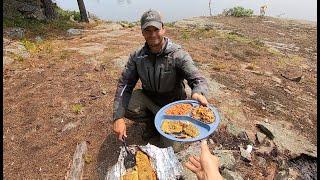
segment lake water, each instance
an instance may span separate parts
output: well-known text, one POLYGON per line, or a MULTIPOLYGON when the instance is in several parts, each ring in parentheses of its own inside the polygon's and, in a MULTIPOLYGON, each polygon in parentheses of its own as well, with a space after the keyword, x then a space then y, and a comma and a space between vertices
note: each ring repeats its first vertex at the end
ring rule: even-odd
MULTIPOLYGON (((171 22, 196 16, 210 16, 209 0, 84 0, 86 10, 100 18, 105 20, 120 21, 127 21, 131 22, 139 20, 143 12, 151 8, 159 11, 163 14, 165 22, 171 22)), ((286 18, 307 20, 312 21, 317 21, 317 0, 247 0, 219 0, 221 1, 211 0, 211 11, 213 15, 216 15, 222 13, 224 9, 228 9, 236 6, 240 6, 254 10, 254 15, 259 15, 260 6, 267 4, 268 8, 265 15, 269 16, 286 18)), ((77 3, 77 0, 54 0, 62 9, 79 11, 77 3)))

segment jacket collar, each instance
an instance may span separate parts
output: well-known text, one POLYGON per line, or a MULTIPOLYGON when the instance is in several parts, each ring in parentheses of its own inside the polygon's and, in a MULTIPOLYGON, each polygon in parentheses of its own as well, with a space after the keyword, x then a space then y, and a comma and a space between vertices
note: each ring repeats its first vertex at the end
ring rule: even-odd
POLYGON ((174 51, 179 48, 180 48, 180 46, 173 43, 168 37, 164 37, 165 43, 163 47, 159 53, 155 54, 151 52, 149 47, 148 46, 146 42, 145 43, 143 48, 143 52, 145 52, 142 54, 150 55, 163 56, 168 54, 174 51))

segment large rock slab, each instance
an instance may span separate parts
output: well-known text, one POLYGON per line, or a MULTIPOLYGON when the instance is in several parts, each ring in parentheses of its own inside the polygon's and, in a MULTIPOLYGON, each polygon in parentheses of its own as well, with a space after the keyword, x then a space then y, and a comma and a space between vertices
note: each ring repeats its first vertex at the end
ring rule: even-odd
POLYGON ((112 60, 116 66, 122 69, 124 68, 128 61, 128 58, 130 57, 126 56, 121 56, 117 58, 112 60))
POLYGON ((175 22, 174 25, 179 28, 199 28, 214 29, 212 28, 221 29, 223 26, 223 24, 219 23, 213 22, 213 19, 206 17, 192 17, 194 18, 185 19, 175 22))
POLYGON ((289 51, 296 52, 300 50, 301 49, 294 44, 287 44, 275 42, 265 41, 262 42, 268 47, 280 50, 285 50, 289 51))
POLYGON ((104 51, 105 47, 105 45, 98 43, 84 43, 79 47, 66 48, 65 50, 70 51, 76 51, 83 55, 94 55, 100 53, 102 53, 104 51))
POLYGON ((310 156, 313 157, 317 157, 317 147, 311 143, 308 139, 300 135, 296 132, 295 131, 284 128, 281 124, 277 123, 271 124, 263 122, 261 122, 256 124, 267 136, 271 136, 271 138, 275 144, 279 152, 285 154, 289 154, 292 158, 302 155, 300 154, 305 154, 310 156))
POLYGON ((118 23, 103 23, 101 24, 97 25, 99 26, 94 27, 94 30, 100 30, 107 31, 111 31, 123 29, 123 27, 118 23))
POLYGON ((5 38, 3 38, 3 46, 4 44, 3 51, 3 57, 4 55, 3 61, 3 65, 11 64, 13 62, 15 58, 19 58, 26 59, 30 57, 30 55, 28 51, 22 43, 18 41, 11 41, 5 38))

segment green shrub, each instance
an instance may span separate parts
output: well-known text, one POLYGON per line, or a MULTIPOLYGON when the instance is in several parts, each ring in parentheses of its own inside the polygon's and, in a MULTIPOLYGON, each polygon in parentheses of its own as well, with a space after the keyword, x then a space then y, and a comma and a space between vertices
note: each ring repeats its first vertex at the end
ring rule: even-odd
POLYGON ((25 38, 21 40, 22 43, 28 51, 28 52, 33 53, 34 53, 38 52, 38 48, 36 44, 32 42, 25 38))
POLYGON ((60 19, 67 20, 69 20, 72 15, 74 16, 74 20, 76 21, 80 21, 81 20, 81 16, 79 11, 74 11, 64 10, 58 7, 55 7, 55 11, 56 11, 60 19))
POLYGON ((80 104, 76 104, 72 106, 72 110, 73 112, 78 114, 82 112, 83 108, 84 107, 80 104))
POLYGON ((80 20, 80 13, 75 11, 71 11, 63 10, 59 7, 55 7, 56 12, 57 14, 57 18, 53 20, 39 20, 31 18, 27 18, 20 14, 21 13, 16 13, 14 17, 4 17, 3 20, 3 28, 15 28, 19 27, 25 29, 26 31, 26 37, 31 37, 40 35, 41 36, 50 37, 48 36, 53 36, 53 37, 59 34, 65 34, 65 31, 71 28, 76 28, 81 26, 78 23, 70 21, 70 16, 74 15, 74 20, 80 20))
POLYGON ((187 32, 182 32, 182 36, 181 34, 182 39, 186 40, 190 39, 190 34, 187 32))
POLYGON ((223 15, 228 16, 242 17, 247 16, 252 16, 253 14, 253 10, 251 9, 246 9, 240 6, 237 6, 229 9, 225 9, 223 12, 223 15))

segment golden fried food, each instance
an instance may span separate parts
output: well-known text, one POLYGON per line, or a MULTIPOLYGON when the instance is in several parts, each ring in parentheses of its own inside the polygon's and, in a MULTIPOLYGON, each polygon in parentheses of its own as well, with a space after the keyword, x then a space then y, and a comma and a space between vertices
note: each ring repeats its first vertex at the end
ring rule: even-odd
MULTIPOLYGON (((125 175, 121 176, 121 180, 139 180, 138 175, 138 171, 134 170, 130 172, 127 172, 125 175)), ((136 168, 136 167, 137 166, 133 167, 136 168)))
POLYGON ((165 113, 168 115, 186 115, 190 113, 192 106, 191 104, 177 104, 172 106, 168 109, 167 109, 165 113))
POLYGON ((205 123, 213 123, 214 121, 214 115, 210 108, 200 105, 199 107, 196 107, 192 109, 191 114, 194 119, 197 119, 205 123))
POLYGON ((188 123, 188 125, 187 123, 185 127, 184 125, 183 131, 185 134, 193 138, 199 136, 199 131, 195 126, 190 123, 188 123))
POLYGON ((164 120, 161 126, 162 131, 168 134, 174 133, 178 133, 182 132, 183 126, 182 128, 182 124, 178 121, 176 121, 164 120))
POLYGON ((174 134, 175 137, 180 139, 193 138, 199 136, 199 131, 192 123, 188 122, 169 120, 165 119, 167 120, 164 120, 161 126, 161 130, 167 134, 174 134))
POLYGON ((151 163, 148 156, 144 153, 141 151, 137 151, 136 154, 136 163, 138 174, 138 179, 141 180, 155 180, 157 179, 156 174, 151 165, 151 163))

